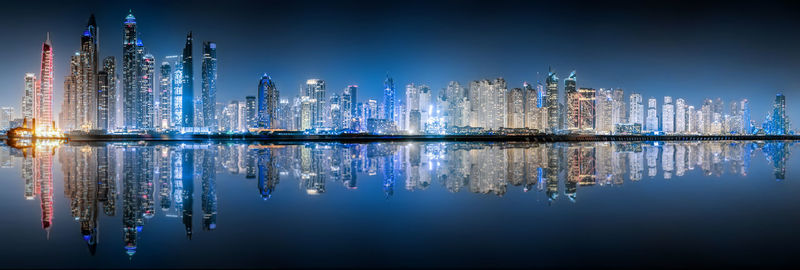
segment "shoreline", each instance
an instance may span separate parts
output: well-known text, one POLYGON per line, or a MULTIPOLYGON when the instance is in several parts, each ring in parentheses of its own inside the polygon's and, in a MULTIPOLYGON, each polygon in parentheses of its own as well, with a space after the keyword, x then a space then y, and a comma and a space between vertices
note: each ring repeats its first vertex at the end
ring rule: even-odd
POLYGON ((604 141, 717 141, 730 140, 753 141, 780 140, 800 140, 800 135, 577 135, 573 134, 559 135, 551 134, 529 135, 380 135, 358 134, 323 135, 255 135, 251 134, 227 135, 194 134, 174 135, 109 135, 68 135, 68 141, 80 142, 103 141, 244 141, 271 142, 299 142, 306 141, 313 142, 317 141, 344 142, 369 142, 392 141, 450 141, 503 142, 507 141, 516 142, 581 142, 604 141))

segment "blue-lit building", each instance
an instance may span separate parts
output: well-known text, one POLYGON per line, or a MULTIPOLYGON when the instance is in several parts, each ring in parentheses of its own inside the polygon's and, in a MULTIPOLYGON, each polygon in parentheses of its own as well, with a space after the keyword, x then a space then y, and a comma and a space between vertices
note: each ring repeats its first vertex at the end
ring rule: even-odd
POLYGON ((770 127, 767 131, 768 134, 777 135, 783 135, 787 134, 786 119, 786 111, 785 96, 782 94, 777 94, 773 106, 773 111, 771 117, 771 122, 770 127))
POLYGON ((192 44, 192 32, 190 31, 187 36, 185 45, 182 56, 182 102, 182 127, 194 127, 194 105, 193 103, 194 99, 193 84, 194 80, 193 73, 192 44))
POLYGON ((134 16, 130 13, 125 19, 124 23, 123 54, 122 58, 123 70, 123 124, 125 128, 138 128, 138 107, 141 103, 139 99, 140 81, 139 79, 140 65, 142 57, 137 49, 137 24, 134 16))
POLYGON ((259 128, 272 129, 278 128, 277 125, 278 121, 277 116, 277 110, 279 99, 279 93, 273 80, 265 72, 260 81, 258 87, 258 116, 257 125, 259 128))
POLYGON ((394 116, 395 100, 396 92, 394 83, 392 78, 387 75, 387 76, 384 82, 384 98, 383 102, 384 108, 384 119, 391 120, 389 121, 394 121, 394 116))
POLYGON ((216 49, 216 43, 207 41, 203 43, 202 81, 202 102, 204 126, 210 128, 211 130, 215 130, 217 126, 215 107, 216 101, 217 62, 216 49))

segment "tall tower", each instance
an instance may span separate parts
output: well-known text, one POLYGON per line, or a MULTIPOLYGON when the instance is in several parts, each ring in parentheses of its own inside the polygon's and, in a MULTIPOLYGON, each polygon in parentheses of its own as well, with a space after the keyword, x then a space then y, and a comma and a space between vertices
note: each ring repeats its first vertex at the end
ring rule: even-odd
POLYGON ((686 103, 684 99, 678 98, 675 103, 675 128, 674 132, 679 134, 686 133, 686 103))
POLYGON ((279 98, 279 93, 271 77, 265 73, 260 80, 258 88, 258 127, 272 129, 277 128, 277 109, 279 98))
POLYGON ((107 75, 107 83, 108 87, 107 98, 108 96, 107 105, 108 116, 107 119, 107 130, 114 130, 117 126, 117 87, 118 81, 117 77, 116 58, 113 56, 107 56, 103 61, 103 70, 107 75))
POLYGON ((77 78, 78 86, 78 115, 77 124, 79 128, 92 129, 97 127, 97 116, 99 108, 98 105, 98 64, 98 51, 97 28, 94 15, 92 14, 81 37, 79 78, 77 78))
POLYGON ((773 106, 772 119, 772 129, 770 134, 777 135, 784 135, 787 133, 786 126, 786 111, 785 96, 780 93, 776 95, 773 106))
POLYGON ((123 67, 123 125, 127 128, 138 128, 139 111, 138 109, 141 104, 139 97, 140 86, 139 88, 140 79, 139 77, 141 59, 141 55, 139 55, 137 45, 138 37, 136 28, 137 28, 135 17, 130 13, 125 19, 124 26, 123 51, 122 61, 123 67))
POLYGON ((22 102, 21 107, 22 109, 21 113, 23 118, 29 120, 34 117, 34 102, 37 91, 36 87, 37 83, 36 75, 33 73, 26 73, 24 79, 24 90, 22 102))
POLYGON ((182 97, 182 127, 194 127, 194 98, 193 85, 194 81, 193 72, 192 45, 192 32, 190 31, 187 35, 185 45, 182 56, 182 97))
POLYGON ((666 133, 674 133, 674 116, 675 118, 674 110, 674 106, 672 102, 672 98, 669 96, 664 96, 664 103, 662 106, 662 131, 666 133))
POLYGON ((648 105, 646 123, 646 130, 651 131, 658 131, 658 127, 657 106, 657 101, 656 99, 652 97, 648 99, 648 105))
POLYGON ((326 89, 324 80, 316 79, 309 79, 306 83, 306 87, 304 96, 308 96, 309 98, 311 128, 320 128, 325 126, 325 114, 324 110, 326 102, 326 89))
POLYGON ((580 121, 581 115, 581 103, 582 95, 578 93, 576 85, 576 74, 574 70, 564 81, 565 86, 566 108, 566 126, 565 128, 572 131, 579 130, 581 125, 580 121))
POLYGON ((160 67, 159 94, 158 121, 157 126, 163 129, 167 129, 170 127, 172 94, 172 69, 170 63, 167 61, 163 61, 160 67))
POLYGON ((217 63, 216 46, 216 42, 205 41, 203 44, 202 80, 202 99, 204 126, 210 128, 211 130, 215 130, 217 125, 215 108, 216 100, 217 63))
POLYGON ((639 124, 644 130, 644 108, 642 103, 643 101, 641 94, 636 93, 632 93, 629 97, 630 109, 629 123, 634 124, 639 124))
POLYGON ((154 80, 155 78, 155 59, 153 55, 149 54, 145 54, 142 59, 140 73, 141 77, 140 84, 140 98, 141 104, 139 104, 140 108, 139 117, 139 128, 151 129, 156 127, 155 122, 156 117, 155 102, 154 80))
POLYGON ((383 118, 394 122, 394 116, 395 100, 396 92, 394 83, 392 78, 387 75, 384 84, 384 101, 383 99, 384 107, 384 116, 383 118))
POLYGON ((545 82, 546 84, 546 105, 548 114, 547 127, 547 132, 553 133, 560 128, 559 113, 558 90, 558 78, 555 72, 551 69, 549 72, 545 82))
POLYGON ((40 77, 40 81, 37 93, 35 94, 34 101, 34 117, 37 122, 37 127, 42 129, 53 128, 52 123, 53 119, 52 114, 53 88, 53 51, 49 33, 48 31, 46 39, 42 46, 40 77))

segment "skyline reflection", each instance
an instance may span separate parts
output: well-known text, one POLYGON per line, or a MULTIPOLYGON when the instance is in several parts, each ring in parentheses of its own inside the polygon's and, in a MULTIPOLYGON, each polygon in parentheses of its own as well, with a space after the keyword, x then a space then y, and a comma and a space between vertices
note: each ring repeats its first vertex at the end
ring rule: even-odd
POLYGON ((590 187, 618 186, 660 176, 665 180, 682 177, 695 170, 706 177, 720 177, 726 174, 748 176, 752 159, 763 157, 772 167, 774 180, 785 180, 787 162, 793 142, 771 142, 710 141, 706 142, 640 142, 622 143, 602 142, 533 144, 529 143, 387 143, 353 144, 329 143, 281 144, 154 143, 118 142, 83 144, 36 144, 26 148, 0 147, 0 164, 4 168, 18 168, 24 184, 23 196, 25 200, 39 200, 41 207, 41 227, 48 237, 53 224, 55 189, 62 188, 70 213, 90 254, 95 254, 99 240, 98 227, 122 228, 123 242, 105 239, 104 244, 120 246, 130 258, 135 255, 150 219, 164 219, 180 227, 190 241, 196 230, 193 223, 195 213, 200 214, 201 230, 212 233, 217 227, 217 214, 236 209, 218 208, 217 174, 228 174, 246 181, 252 189, 241 193, 257 195, 268 204, 270 199, 295 189, 310 196, 325 196, 332 189, 356 190, 363 179, 379 178, 381 189, 365 191, 381 193, 384 199, 391 200, 399 189, 409 192, 424 192, 436 185, 450 193, 467 192, 501 197, 514 190, 543 195, 548 205, 561 201, 579 202, 579 191, 590 187), (59 163, 63 177, 63 187, 54 186, 53 176, 54 160, 59 163), (100 224, 100 216, 121 216, 122 224, 100 224))

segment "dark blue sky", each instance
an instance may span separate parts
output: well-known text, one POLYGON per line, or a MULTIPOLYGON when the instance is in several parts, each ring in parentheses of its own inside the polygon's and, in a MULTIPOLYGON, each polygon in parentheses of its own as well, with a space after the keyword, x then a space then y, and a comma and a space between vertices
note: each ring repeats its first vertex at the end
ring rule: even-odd
MULTIPOLYGON (((800 38, 796 32, 800 27, 800 5, 777 2, 602 1, 293 1, 66 1, 6 2, 0 12, 0 31, 4 40, 0 56, 5 60, 0 73, 0 106, 13 105, 19 109, 25 72, 38 72, 40 46, 47 31, 51 32, 56 60, 56 112, 60 111, 63 83, 70 55, 79 48, 79 39, 90 13, 95 13, 99 28, 101 56, 121 56, 122 22, 129 9, 133 9, 144 44, 159 60, 180 52, 186 32, 192 29, 197 44, 209 39, 217 42, 219 65, 218 101, 223 102, 255 94, 260 75, 266 72, 273 77, 283 97, 295 96, 306 79, 314 77, 327 80, 329 92, 340 92, 348 83, 361 85, 360 99, 380 98, 384 75, 389 72, 401 90, 408 82, 425 83, 436 89, 444 87, 449 80, 456 80, 464 84, 471 80, 501 76, 507 79, 510 87, 519 87, 523 81, 536 81, 551 65, 563 79, 573 69, 577 70, 579 87, 607 88, 616 87, 657 97, 661 105, 663 95, 686 98, 691 105, 699 105, 703 98, 750 99, 754 118, 761 122, 776 92, 786 93, 791 119, 800 119, 800 110, 793 110, 791 105, 800 103, 800 80, 796 74, 800 71, 800 38)), ((196 74, 196 95, 200 92, 200 76, 196 74)), ((200 46, 195 46, 195 55, 200 55, 200 46)))

